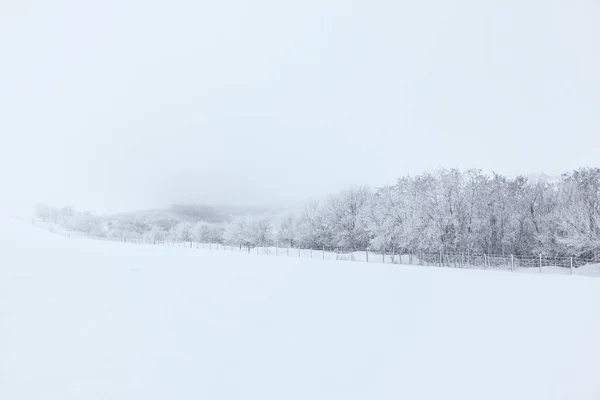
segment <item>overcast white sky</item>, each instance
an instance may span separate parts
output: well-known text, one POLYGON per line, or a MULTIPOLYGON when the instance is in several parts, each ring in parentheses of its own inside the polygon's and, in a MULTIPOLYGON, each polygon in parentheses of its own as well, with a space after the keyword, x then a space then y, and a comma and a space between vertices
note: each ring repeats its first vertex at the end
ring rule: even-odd
POLYGON ((439 167, 477 168, 509 174, 540 172, 558 173, 581 166, 600 166, 600 4, 597 0, 411 1, 280 1, 108 0, 98 1, 2 0, 0 4, 0 176, 4 201, 67 203, 83 209, 107 211, 154 207, 176 202, 239 204, 274 204, 311 199, 352 184, 381 185, 407 173, 414 174, 439 167))

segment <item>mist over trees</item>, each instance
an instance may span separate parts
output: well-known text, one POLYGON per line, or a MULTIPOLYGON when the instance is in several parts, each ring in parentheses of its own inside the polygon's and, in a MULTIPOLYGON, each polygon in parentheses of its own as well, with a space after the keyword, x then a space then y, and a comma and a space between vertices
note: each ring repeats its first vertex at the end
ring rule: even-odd
POLYGON ((94 236, 129 237, 157 240, 212 242, 243 246, 274 246, 322 249, 365 249, 419 252, 471 253, 529 255, 537 254, 586 257, 600 257, 600 168, 584 168, 566 174, 554 182, 529 180, 523 177, 511 179, 499 174, 486 175, 477 170, 440 169, 434 172, 399 178, 395 183, 374 189, 367 187, 354 187, 331 195, 325 200, 308 204, 299 212, 282 215, 226 215, 204 206, 175 206, 167 213, 137 213, 98 217, 66 207, 60 209, 42 205, 37 206, 35 213, 38 218, 70 230, 94 236))

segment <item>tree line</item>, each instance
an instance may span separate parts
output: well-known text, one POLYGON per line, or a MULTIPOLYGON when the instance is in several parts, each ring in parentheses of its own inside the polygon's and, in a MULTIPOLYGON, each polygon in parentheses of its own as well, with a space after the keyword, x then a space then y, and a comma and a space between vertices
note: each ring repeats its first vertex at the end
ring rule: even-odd
POLYGON ((592 257, 600 257, 600 168, 582 168, 563 175, 554 182, 532 181, 523 177, 509 178, 499 174, 485 174, 478 170, 443 169, 414 176, 402 176, 395 183, 374 189, 364 186, 350 188, 331 195, 325 200, 307 204, 301 211, 273 216, 234 216, 222 224, 201 220, 137 215, 101 217, 75 211, 70 207, 57 208, 41 205, 36 207, 37 217, 69 229, 96 236, 131 237, 158 240, 212 242, 244 246, 285 246, 318 249, 389 250, 413 252, 534 255, 592 257))

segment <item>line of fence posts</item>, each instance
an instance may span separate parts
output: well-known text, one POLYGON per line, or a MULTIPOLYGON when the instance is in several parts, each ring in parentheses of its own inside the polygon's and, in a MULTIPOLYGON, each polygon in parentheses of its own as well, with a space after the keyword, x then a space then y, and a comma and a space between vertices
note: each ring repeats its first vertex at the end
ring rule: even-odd
MULTIPOLYGON (((472 259, 473 255, 468 251, 465 258, 464 251, 457 254, 445 254, 441 250, 437 262, 426 261, 425 253, 421 252, 417 254, 419 264, 424 266, 424 262, 442 267, 446 266, 451 267, 454 263, 454 268, 459 266, 462 268, 472 265, 472 259)), ((506 265, 507 261, 507 256, 489 256, 483 253, 483 268, 493 267, 492 262, 493 257, 502 257, 501 265, 506 265)), ((147 240, 138 240, 134 238, 122 237, 123 243, 136 243, 157 245, 157 239, 147 240)), ((395 260, 396 252, 393 247, 390 255, 392 263, 403 264, 402 253, 398 251, 398 261, 395 260)), ((544 262, 544 257, 542 253, 537 256, 538 262, 538 271, 542 274, 544 262)), ((575 265, 575 261, 574 257, 569 257, 568 262, 569 274, 572 275, 575 265)), ((515 272, 516 262, 515 257, 512 253, 510 256, 510 270, 515 272)), ((369 249, 365 249, 366 263, 371 262, 372 255, 369 249)), ((158 244, 170 245, 174 247, 178 247, 176 242, 164 241, 160 241, 158 244)), ((384 246, 382 250, 382 263, 386 263, 386 257, 387 251, 384 246)), ((356 261, 357 259, 354 254, 356 250, 349 251, 351 261, 356 261)), ((412 265, 413 259, 413 252, 408 252, 408 263, 412 265)), ((202 243, 196 243, 196 248, 205 248, 206 244, 202 243)), ((340 249, 335 248, 336 260, 339 260, 340 249)), ((326 258, 326 250, 323 245, 322 250, 322 259, 326 258)), ((88 236, 92 238, 106 240, 111 240, 107 237, 100 237, 88 236)), ((302 258, 302 249, 298 248, 298 257, 302 258)), ((275 250, 275 255, 279 257, 279 247, 277 246, 275 250)), ((310 258, 313 258, 313 249, 309 247, 310 258)), ((260 255, 260 249, 257 245, 255 254, 260 255)), ((208 247, 211 251, 214 243, 208 243, 208 247)), ((287 256, 290 256, 290 248, 286 247, 287 256)), ((560 265, 565 267, 566 256, 560 265)), ((193 248, 194 242, 190 240, 189 247, 193 248)), ((186 242, 179 242, 181 247, 185 247, 186 242)), ((519 265, 523 265, 523 259, 519 258, 519 265)), ((242 252, 242 244, 239 244, 239 251, 242 252)), ((248 244, 248 254, 251 250, 251 246, 248 244)), ((219 250, 219 244, 215 243, 216 249, 219 250)), ((233 252, 235 247, 231 245, 231 251, 233 252)), ((493 263, 498 266, 498 259, 493 263)), ((67 237, 71 237, 71 233, 67 233, 67 237)), ((223 244, 223 250, 228 249, 223 244)))
POLYGON ((571 257, 570 260, 570 273, 572 276, 573 268, 573 257, 571 257))

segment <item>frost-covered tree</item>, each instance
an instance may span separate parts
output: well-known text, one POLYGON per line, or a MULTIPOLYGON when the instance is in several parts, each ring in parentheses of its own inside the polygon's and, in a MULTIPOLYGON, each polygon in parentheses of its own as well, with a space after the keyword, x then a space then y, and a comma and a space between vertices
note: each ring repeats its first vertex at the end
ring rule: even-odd
POLYGON ((144 239, 150 241, 159 243, 165 241, 167 237, 168 233, 168 232, 164 230, 159 226, 153 226, 148 232, 144 233, 144 239))
POLYGON ((193 233, 194 225, 188 222, 181 222, 171 229, 168 234, 168 239, 178 242, 188 242, 193 240, 193 233))
POLYGON ((192 232, 193 239, 198 242, 204 243, 208 243, 212 241, 214 235, 212 231, 211 224, 204 221, 200 221, 193 227, 192 232))
POLYGON ((74 215, 71 221, 71 226, 73 230, 84 233, 86 235, 93 236, 102 237, 106 235, 106 231, 100 218, 93 216, 91 213, 87 212, 85 213, 79 213, 74 215))
POLYGON ((248 246, 253 245, 251 229, 252 229, 251 223, 251 219, 248 217, 235 217, 226 225, 223 236, 225 243, 233 245, 239 245, 248 246))
POLYGON ((276 240, 278 244, 285 246, 294 247, 296 243, 297 239, 297 233, 296 220, 293 214, 289 214, 282 218, 279 224, 276 235, 276 240))
POLYGON ((372 194, 370 189, 366 187, 361 187, 345 190, 336 195, 331 196, 326 204, 326 213, 325 217, 328 221, 328 225, 333 228, 336 245, 343 248, 359 249, 363 249, 368 247, 370 240, 368 225, 372 194))
POLYGON ((39 219, 46 222, 50 222, 57 223, 58 219, 59 210, 55 207, 51 207, 45 204, 39 203, 34 206, 34 216, 39 219))
POLYGON ((62 226, 70 230, 74 229, 73 223, 75 218, 77 214, 73 207, 69 206, 65 206, 58 211, 57 219, 57 223, 62 226))
POLYGON ((399 249, 406 245, 406 231, 409 221, 409 214, 408 199, 406 195, 399 186, 386 185, 375 192, 373 196, 368 214, 369 221, 368 226, 369 232, 371 239, 370 247, 377 249, 399 249))
POLYGON ((304 207, 303 211, 297 219, 296 227, 297 229, 297 239, 299 247, 320 249, 321 248, 333 248, 338 247, 335 237, 335 231, 331 224, 330 220, 327 216, 326 208, 318 202, 313 202, 304 207))
POLYGON ((253 218, 250 225, 251 227, 250 231, 252 243, 257 246, 269 246, 272 244, 274 236, 274 230, 273 226, 272 221, 269 217, 261 217, 257 218, 253 218))
POLYGON ((572 253, 582 256, 595 257, 600 255, 600 168, 590 168, 577 170, 564 176, 561 187, 559 213, 558 217, 559 229, 558 242, 562 244, 572 253))

